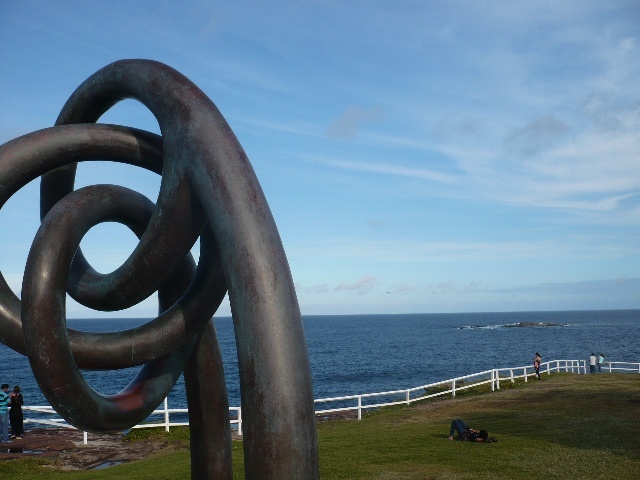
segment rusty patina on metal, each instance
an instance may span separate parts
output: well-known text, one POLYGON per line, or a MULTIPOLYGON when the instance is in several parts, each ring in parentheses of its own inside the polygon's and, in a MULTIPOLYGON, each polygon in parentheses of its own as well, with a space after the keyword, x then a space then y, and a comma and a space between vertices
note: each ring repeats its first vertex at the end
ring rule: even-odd
POLYGON ((28 256, 20 301, 0 273, 0 342, 28 356, 36 379, 46 398, 61 416, 78 428, 96 432, 120 431, 139 423, 158 406, 184 370, 191 429, 192 479, 232 479, 231 438, 223 367, 212 318, 228 290, 232 310, 239 364, 246 479, 319 479, 317 445, 310 368, 297 299, 281 240, 266 200, 249 161, 231 129, 211 100, 187 78, 164 64, 145 60, 122 60, 105 67, 86 80, 68 99, 54 127, 22 136, 0 146, 0 207, 20 188, 41 175, 41 224, 28 256), (83 305, 101 311, 114 311, 134 306, 158 290, 159 317, 131 331, 104 333, 79 332, 66 327, 65 294, 83 305), (156 204, 134 191, 114 185, 96 185, 74 190, 76 162, 109 160, 146 168, 163 176, 156 204), (139 243, 126 262, 110 274, 100 274, 91 267, 78 246, 83 236, 92 226, 109 221, 123 223, 139 237, 139 243), (162 136, 131 128, 94 123, 115 104, 128 97, 142 102, 158 119, 162 136), (90 388, 79 369, 119 369, 143 364, 139 373, 122 392, 106 396, 90 388), (199 237, 200 257, 197 267, 189 252, 199 237))

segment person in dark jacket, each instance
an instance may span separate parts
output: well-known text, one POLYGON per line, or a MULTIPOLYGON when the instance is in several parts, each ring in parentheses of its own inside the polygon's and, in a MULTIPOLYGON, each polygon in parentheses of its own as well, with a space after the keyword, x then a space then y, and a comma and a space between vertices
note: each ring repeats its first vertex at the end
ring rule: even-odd
POLYGON ((483 442, 488 439, 488 432, 485 430, 478 430, 472 429, 461 419, 456 419, 452 421, 449 435, 448 440, 454 440, 454 433, 457 432, 458 434, 458 439, 464 441, 483 442))
POLYGON ((537 352, 535 353, 534 362, 534 366, 536 377, 536 378, 540 380, 541 379, 540 374, 540 368, 542 359, 540 354, 537 352))
POLYGON ((23 415, 22 406, 24 402, 20 387, 15 385, 14 390, 10 395, 11 399, 9 416, 11 427, 11 438, 22 439, 23 429, 24 431, 23 422, 23 415))

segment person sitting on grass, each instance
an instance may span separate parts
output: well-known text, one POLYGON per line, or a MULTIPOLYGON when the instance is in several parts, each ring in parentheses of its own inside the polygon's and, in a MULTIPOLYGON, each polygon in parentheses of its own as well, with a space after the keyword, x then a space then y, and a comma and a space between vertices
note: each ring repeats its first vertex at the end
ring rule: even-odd
POLYGON ((447 440, 454 440, 454 434, 457 430, 459 440, 463 441, 482 442, 487 441, 488 437, 488 432, 485 430, 478 430, 472 429, 466 425, 466 423, 461 419, 456 419, 451 422, 450 434, 447 440))

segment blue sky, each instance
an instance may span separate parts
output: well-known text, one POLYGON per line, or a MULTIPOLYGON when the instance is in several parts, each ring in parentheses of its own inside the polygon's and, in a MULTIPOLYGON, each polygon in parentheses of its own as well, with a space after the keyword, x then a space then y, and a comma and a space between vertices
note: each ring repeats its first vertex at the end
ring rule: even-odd
MULTIPOLYGON (((112 61, 125 58, 148 58, 164 62, 186 75, 216 103, 246 150, 270 204, 286 250, 303 314, 396 313, 640 308, 640 4, 636 1, 367 1, 177 2, 173 1, 39 2, 21 0, 0 2, 0 143, 53 124, 66 99, 85 78, 112 61)), ((13 289, 18 293, 28 250, 38 225, 38 184, 34 182, 15 195, 0 212, 0 268, 13 289)), ((102 225, 89 232, 81 246, 96 269, 106 272, 116 268, 135 247, 135 236, 119 225, 102 225)), ((119 183, 156 199, 160 180, 152 174, 112 163, 82 164, 77 184, 119 183)), ((139 104, 125 100, 100 120, 159 132, 155 119, 139 104)), ((152 317, 157 307, 153 298, 119 315, 152 317)), ((69 301, 69 317, 94 315, 69 301)), ((227 303, 218 314, 230 315, 227 303)))

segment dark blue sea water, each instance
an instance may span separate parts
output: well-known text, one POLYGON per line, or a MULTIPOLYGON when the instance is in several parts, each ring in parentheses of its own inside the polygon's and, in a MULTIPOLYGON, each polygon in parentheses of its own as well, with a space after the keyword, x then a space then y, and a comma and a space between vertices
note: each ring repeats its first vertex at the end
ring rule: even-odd
MULTIPOLYGON (((385 391, 413 387, 493 368, 530 365, 536 350, 542 354, 543 360, 564 359, 587 359, 590 353, 604 353, 608 361, 640 362, 640 310, 614 311, 536 312, 502 313, 374 315, 322 316, 304 316, 304 325, 314 384, 314 397, 319 398, 385 391), (520 322, 536 322, 561 324, 566 326, 536 328, 507 328, 503 326, 520 322)), ((2 359, 0 382, 21 386, 27 405, 47 405, 38 387, 26 358, 0 344, 2 359)), ((230 406, 240 406, 234 332, 232 318, 216 318, 215 323, 224 362, 230 406)), ((133 377, 138 369, 84 373, 87 380, 97 390, 106 394, 118 393, 133 377)), ((69 326, 78 330, 97 331, 123 330, 144 323, 144 319, 69 320, 69 326)), ((169 407, 182 409, 186 404, 182 377, 169 395, 169 407)))

